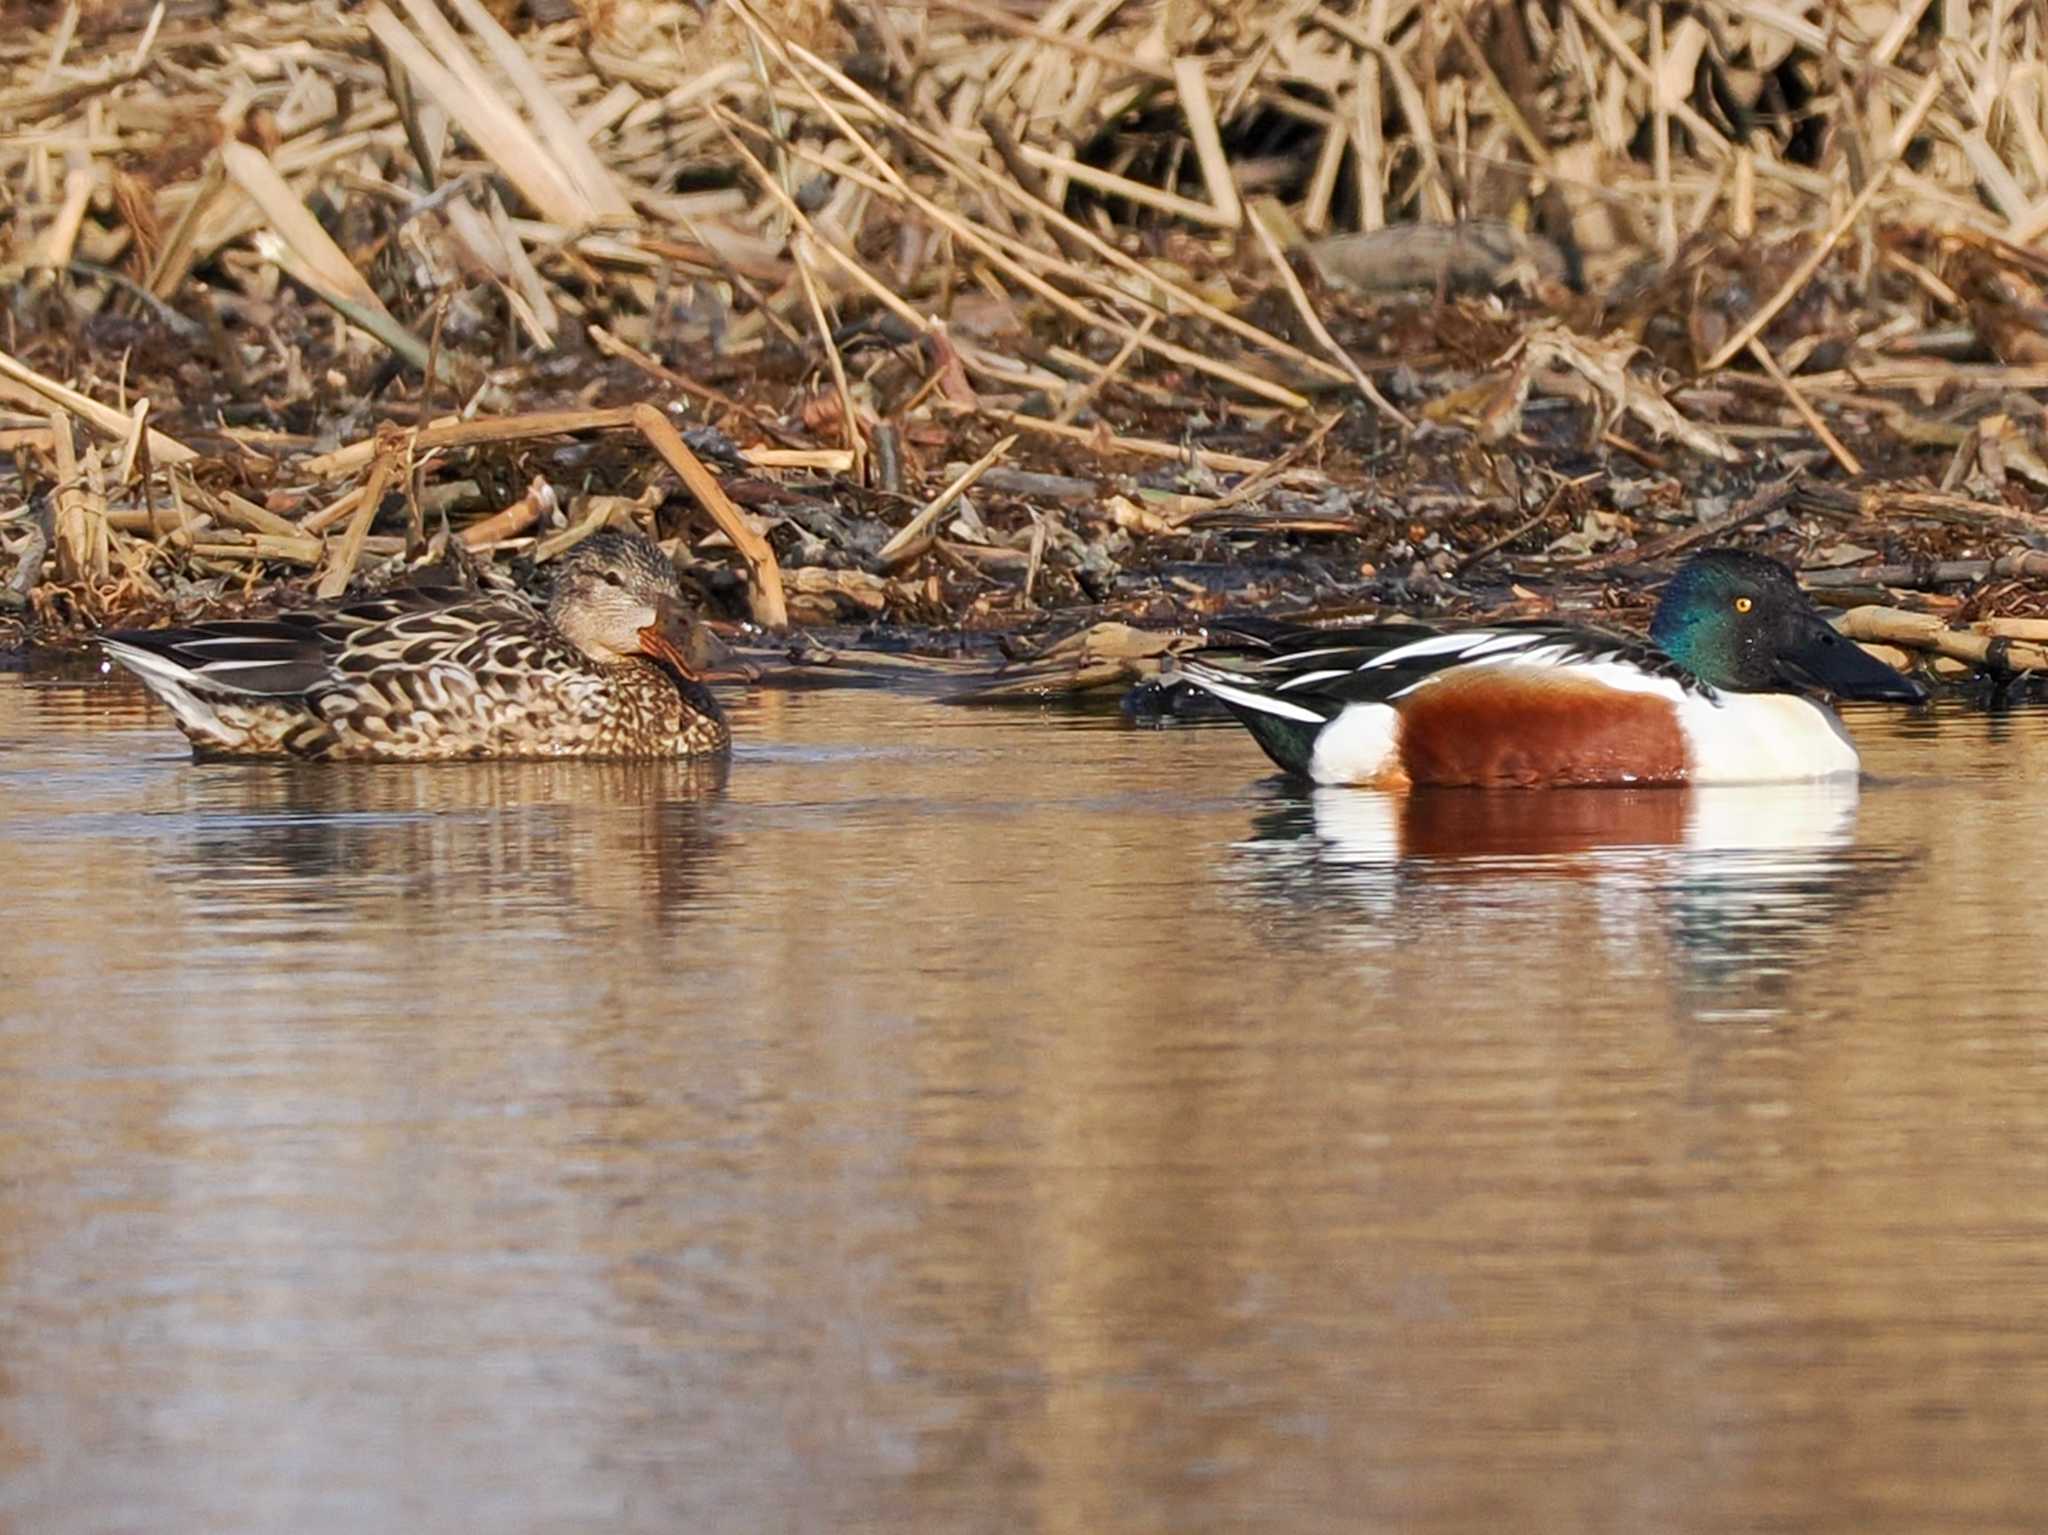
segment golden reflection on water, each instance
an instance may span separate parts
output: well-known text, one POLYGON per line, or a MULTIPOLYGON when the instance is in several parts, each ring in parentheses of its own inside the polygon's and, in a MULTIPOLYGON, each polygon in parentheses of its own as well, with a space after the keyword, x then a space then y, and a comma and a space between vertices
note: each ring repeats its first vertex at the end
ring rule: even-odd
POLYGON ((0 681, 0 855, 12 886, 0 973, 0 1526, 28 1529, 1424 1529, 2031 1528, 2048 1431, 2048 951, 2030 938, 2025 873, 2048 853, 2042 717, 1856 715, 1875 781, 1855 790, 1383 798, 1281 788, 1235 730, 1133 731, 1102 718, 952 711, 900 694, 763 692, 741 703, 731 772, 560 764, 341 770, 199 764, 131 689, 0 681))

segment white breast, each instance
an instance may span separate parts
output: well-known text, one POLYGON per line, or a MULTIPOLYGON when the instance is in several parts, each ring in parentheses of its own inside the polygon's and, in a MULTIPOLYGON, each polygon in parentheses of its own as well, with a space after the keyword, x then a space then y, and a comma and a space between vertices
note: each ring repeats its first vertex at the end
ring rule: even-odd
POLYGON ((1680 724, 1687 743, 1690 781, 1696 784, 1799 782, 1858 775, 1860 759, 1840 721, 1826 705, 1790 694, 1745 694, 1722 692, 1712 698, 1688 693, 1679 707, 1680 724))
POLYGON ((1316 736, 1310 763, 1310 775, 1315 783, 1326 785, 1370 785, 1395 764, 1399 717, 1394 708, 1384 704, 1354 703, 1345 706, 1316 736))

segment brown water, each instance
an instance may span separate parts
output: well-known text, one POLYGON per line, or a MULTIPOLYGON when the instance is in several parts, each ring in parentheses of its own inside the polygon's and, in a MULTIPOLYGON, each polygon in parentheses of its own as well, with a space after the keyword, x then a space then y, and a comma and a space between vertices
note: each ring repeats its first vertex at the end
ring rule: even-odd
POLYGON ((2048 956, 2034 871, 2048 866, 2048 714, 1854 714, 1874 779, 1861 790, 1421 797, 1401 811, 1372 795, 1285 790, 1235 728, 1136 731, 1107 716, 956 711, 902 693, 759 693, 739 707, 731 773, 561 765, 366 769, 194 766, 165 718, 121 685, 1 680, 0 699, 0 1528, 27 1531, 454 1531, 2021 1530, 2048 1519, 2048 956))

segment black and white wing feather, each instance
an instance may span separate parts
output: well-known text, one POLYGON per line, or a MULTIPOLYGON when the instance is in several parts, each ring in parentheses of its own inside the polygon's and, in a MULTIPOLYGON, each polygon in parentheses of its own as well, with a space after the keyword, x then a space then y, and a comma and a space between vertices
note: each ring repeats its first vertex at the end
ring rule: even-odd
POLYGON ((503 647, 540 643, 546 636, 545 620, 529 601, 510 595, 473 596, 435 589, 403 588, 330 608, 282 613, 271 618, 227 621, 166 630, 110 632, 100 639, 106 655, 135 673, 173 712, 201 749, 248 750, 253 744, 310 755, 367 709, 410 716, 432 703, 421 692, 475 691, 503 647))
POLYGON ((1389 703, 1445 671, 1478 663, 1554 666, 1617 664, 1697 690, 1702 686, 1672 659, 1640 638, 1592 627, 1543 621, 1516 621, 1493 626, 1451 629, 1403 620, 1342 629, 1276 628, 1266 625, 1212 627, 1212 643, 1182 660, 1188 679, 1219 693, 1216 682, 1276 704, 1284 702, 1329 718, 1351 703, 1389 703))
POLYGON ((502 594, 451 602, 448 590, 405 588, 327 609, 287 612, 268 618, 205 623, 177 629, 113 631, 101 637, 102 647, 148 680, 168 680, 189 691, 279 699, 312 697, 326 690, 371 660, 419 659, 422 651, 458 648, 463 638, 501 627, 538 628, 539 612, 522 598, 502 594))
POLYGON ((1595 628, 1542 621, 1519 621, 1483 627, 1448 629, 1404 619, 1351 628, 1323 630, 1239 622, 1211 627, 1212 644, 1181 658, 1177 672, 1189 683, 1216 697, 1246 726, 1274 760, 1292 771, 1310 773, 1321 733, 1350 709, 1397 706, 1404 696, 1457 668, 1490 664, 1541 667, 1618 666, 1642 676, 1666 679, 1687 690, 1705 692, 1702 685, 1668 656, 1640 639, 1595 628))

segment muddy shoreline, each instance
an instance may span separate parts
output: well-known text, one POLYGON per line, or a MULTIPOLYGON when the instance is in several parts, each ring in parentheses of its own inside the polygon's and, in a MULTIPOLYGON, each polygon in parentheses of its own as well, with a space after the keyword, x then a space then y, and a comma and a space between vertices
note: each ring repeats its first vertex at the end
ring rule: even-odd
MULTIPOLYGON (((1751 51, 1845 91, 1816 55, 1726 29, 1646 188, 1589 101, 1543 90, 1571 40, 1489 22, 1448 55, 1393 41, 1431 86, 1359 141, 1274 128, 1305 87, 1249 12, 1141 72, 1174 108, 1148 116, 1102 72, 1063 76, 1069 109, 1106 114, 1083 152, 1061 151, 1043 116, 986 103, 943 132, 940 103, 970 53, 1007 83, 1060 57, 1062 41, 943 11, 917 36, 847 31, 818 8, 620 13, 513 6, 427 37, 382 11, 237 3, 163 16, 41 13, 4 63, 0 179, 25 215, 0 230, 8 286, 0 399, 0 650, 83 645, 102 626, 186 622, 368 592, 434 565, 531 589, 576 541, 609 524, 652 532, 728 636, 803 655, 831 635, 904 656, 1096 668, 1220 614, 1485 618, 1563 613, 1638 624, 1659 580, 1698 547, 1731 542, 1787 561, 1865 640, 1899 647, 1945 675, 2008 680, 2048 665, 2031 627, 2048 611, 2047 263, 2013 230, 1967 210, 1983 167, 1944 156, 1957 122, 1929 39, 1893 39, 1885 90, 1925 83, 1898 107, 1889 145, 1802 142, 1738 65, 1751 51), (1461 84, 1456 143, 1490 123, 1494 158, 1450 169, 1414 114, 1461 84), (628 65, 637 48, 686 83, 628 65), (1595 170, 1556 174, 1568 146, 1595 170), (1335 216, 1347 187, 1362 228, 1335 216)), ((1359 61, 1381 46, 1315 20, 1297 42, 1359 61)), ((1112 27, 1135 42, 1151 11, 1135 6, 1112 27)), ((1110 34, 1064 41, 1093 59, 1110 34)))

